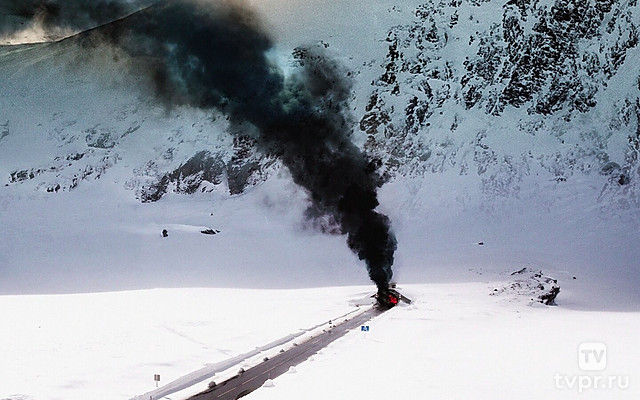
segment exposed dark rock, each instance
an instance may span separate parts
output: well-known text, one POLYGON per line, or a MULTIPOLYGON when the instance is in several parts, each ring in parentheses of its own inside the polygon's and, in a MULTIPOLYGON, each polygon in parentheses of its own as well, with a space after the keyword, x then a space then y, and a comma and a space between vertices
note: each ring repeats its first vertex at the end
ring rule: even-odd
POLYGON ((32 179, 45 172, 45 170, 37 168, 39 169, 34 169, 15 171, 11 173, 10 172, 9 183, 17 183, 32 179))
POLYGON ((176 184, 176 192, 180 193, 191 194, 198 190, 203 181, 209 182, 215 185, 221 184, 224 170, 224 164, 220 155, 212 155, 207 151, 201 151, 196 154, 185 163, 169 174, 167 176, 170 181, 176 184))
POLYGON ((143 202, 154 202, 159 200, 168 190, 171 184, 173 187, 173 191, 177 193, 188 194, 193 194, 202 186, 203 182, 208 182, 214 185, 222 183, 225 171, 225 165, 220 154, 213 155, 207 151, 200 151, 184 163, 174 170, 161 176, 157 181, 143 188, 140 193, 140 197, 143 202))
POLYGON ((0 124, 0 142, 7 136, 8 136, 10 132, 9 127, 9 120, 7 120, 6 123, 2 124, 0 124))
POLYGON ((74 153, 56 157, 53 160, 48 166, 15 171, 11 172, 9 176, 9 183, 14 184, 25 183, 45 174, 55 175, 55 179, 46 183, 45 188, 48 193, 55 193, 62 190, 68 191, 75 189, 80 182, 89 178, 98 179, 110 168, 117 163, 118 159, 117 154, 107 154, 90 149, 85 153, 74 153), (65 177, 60 174, 62 171, 66 172, 65 177), (92 159, 88 160, 84 157, 88 156, 92 159), (86 160, 81 163, 77 162, 83 159, 86 160))
POLYGON ((626 185, 630 183, 630 179, 627 175, 623 174, 621 174, 618 179, 617 181, 619 185, 626 185))
POLYGON ((230 161, 226 166, 227 181, 230 194, 235 195, 243 193, 246 188, 264 180, 267 175, 266 168, 275 162, 270 158, 259 153, 255 146, 255 139, 249 136, 238 136, 234 138, 234 152, 230 161))
POLYGON ((560 292, 560 288, 557 279, 552 278, 544 275, 542 271, 536 271, 525 267, 510 274, 515 280, 511 283, 499 288, 495 288, 490 294, 494 296, 512 296, 516 298, 521 297, 527 297, 533 302, 548 305, 555 305, 555 300, 560 292))
MULTIPOLYGON (((610 126, 611 132, 589 132, 589 126, 569 145, 561 137, 567 130, 566 124, 596 108, 600 92, 607 89, 609 82, 621 69, 639 43, 640 27, 636 17, 637 10, 620 1, 604 0, 577 3, 571 0, 555 0, 550 3, 533 0, 510 0, 504 4, 501 15, 492 22, 480 22, 471 14, 468 22, 457 19, 462 3, 483 7, 480 0, 438 0, 417 6, 414 21, 392 27, 385 36, 386 56, 377 66, 378 78, 371 82, 372 90, 361 117, 359 127, 366 136, 365 148, 368 153, 382 159, 385 173, 408 175, 442 171, 446 168, 458 168, 461 175, 477 169, 482 178, 483 193, 489 196, 517 196, 520 179, 527 176, 536 163, 550 172, 549 180, 564 182, 571 180, 576 172, 588 173, 598 171, 610 177, 608 190, 627 197, 637 204, 636 179, 640 154, 640 136, 631 134, 625 160, 611 159, 606 136, 633 129, 635 110, 640 110, 637 98, 620 98, 620 114, 610 126), (469 122, 456 111, 462 108, 498 117, 510 109, 523 118, 512 135, 552 135, 559 139, 558 153, 535 157, 531 153, 507 154, 508 150, 494 145, 491 130, 479 128, 477 143, 451 139, 460 125, 469 130, 469 122), (467 48, 466 57, 444 50, 453 43, 456 48, 467 48), (476 24, 478 31, 468 36, 461 27, 463 23, 476 24), (471 154, 474 160, 460 158, 459 154, 471 154), (449 136, 445 126, 451 127, 449 136)), ((640 78, 633 81, 640 89, 640 78)))
POLYGON ((601 172, 604 175, 611 175, 618 172, 621 168, 619 164, 614 162, 608 162, 602 167, 601 172))
POLYGON ((115 147, 117 143, 114 137, 112 132, 104 128, 98 129, 98 126, 93 128, 89 128, 83 132, 86 134, 85 138, 87 146, 95 148, 106 149, 110 149, 115 147))
MULTIPOLYGON (((540 295, 539 296, 538 298, 543 304, 548 305, 556 305, 555 300, 561 289, 557 286, 553 285, 552 287, 548 289, 548 291, 540 295)), ((541 285, 541 290, 545 290, 545 287, 541 285)))

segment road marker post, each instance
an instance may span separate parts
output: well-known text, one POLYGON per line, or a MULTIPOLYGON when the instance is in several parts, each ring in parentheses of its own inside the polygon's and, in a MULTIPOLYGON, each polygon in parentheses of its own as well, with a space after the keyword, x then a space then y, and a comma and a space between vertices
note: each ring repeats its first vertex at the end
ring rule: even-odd
POLYGON ((361 330, 363 333, 364 338, 366 339, 367 335, 367 331, 368 333, 370 329, 369 325, 362 325, 361 328, 361 330))

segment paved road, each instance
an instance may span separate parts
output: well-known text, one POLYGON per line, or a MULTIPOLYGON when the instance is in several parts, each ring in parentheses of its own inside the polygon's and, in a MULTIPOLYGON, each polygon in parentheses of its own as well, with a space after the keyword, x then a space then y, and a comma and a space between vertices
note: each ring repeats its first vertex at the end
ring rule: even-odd
POLYGON ((214 387, 189 398, 188 400, 236 400, 261 387, 267 379, 272 379, 288 371, 290 367, 302 363, 315 353, 351 330, 362 325, 367 321, 383 312, 377 308, 371 308, 341 323, 334 321, 339 324, 332 329, 301 343, 287 351, 283 352, 260 364, 221 383, 214 387))

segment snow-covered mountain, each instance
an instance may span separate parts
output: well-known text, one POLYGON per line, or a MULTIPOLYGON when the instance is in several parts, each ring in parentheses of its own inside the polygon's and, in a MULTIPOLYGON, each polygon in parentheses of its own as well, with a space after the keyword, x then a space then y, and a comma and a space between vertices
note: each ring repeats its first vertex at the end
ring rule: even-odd
MULTIPOLYGON (((380 190, 381 210, 390 216, 398 241, 396 277, 407 280, 448 279, 485 268, 508 269, 522 264, 541 265, 571 277, 583 274, 594 288, 605 281, 625 295, 640 300, 635 283, 640 276, 637 245, 640 203, 640 51, 638 47, 640 8, 635 0, 411 1, 348 1, 340 5, 318 0, 285 2, 251 1, 277 44, 269 56, 287 76, 319 54, 344 66, 344 77, 353 84, 349 101, 352 140, 375 160, 388 182, 380 190)), ((331 221, 305 221, 306 193, 295 185, 277 157, 259 151, 251 126, 235 124, 223 110, 168 106, 152 94, 153 74, 135 73, 135 61, 117 47, 102 46, 89 52, 81 43, 90 33, 84 33, 59 42, 0 46, 0 217, 2 221, 0 271, 6 278, 1 290, 62 291, 177 285, 292 285, 287 275, 301 263, 309 274, 294 272, 300 283, 361 283, 356 259, 345 249, 341 236, 324 236, 303 226, 313 225, 331 233, 331 221), (159 233, 166 225, 197 232, 169 249, 159 233), (223 230, 216 243, 202 243, 197 230, 209 226, 223 230), (210 251, 218 252, 215 279, 210 277, 210 251), (275 273, 262 265, 284 259, 285 268, 275 273), (173 270, 182 259, 190 260, 182 274, 173 270), (224 235, 249 238, 241 246, 224 235)))
POLYGON ((380 64, 379 77, 372 82, 373 89, 359 128, 368 134, 366 147, 384 159, 387 167, 403 175, 437 173, 452 168, 462 175, 478 175, 483 194, 492 197, 518 196, 522 186, 540 184, 541 178, 529 179, 530 175, 543 176, 542 181, 555 181, 560 185, 588 175, 601 190, 599 196, 608 198, 603 203, 623 202, 634 208, 638 207, 639 98, 640 84, 636 63, 640 56, 638 49, 638 7, 634 2, 614 1, 575 2, 571 1, 511 1, 507 2, 457 1, 436 1, 417 6, 413 20, 391 28, 387 34, 388 52, 380 64))

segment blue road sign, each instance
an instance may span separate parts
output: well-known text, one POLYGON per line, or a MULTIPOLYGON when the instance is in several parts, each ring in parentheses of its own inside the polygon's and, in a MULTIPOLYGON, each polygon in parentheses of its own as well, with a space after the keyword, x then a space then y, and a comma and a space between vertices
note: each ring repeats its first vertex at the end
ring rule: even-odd
POLYGON ((361 331, 365 332, 369 331, 369 327, 367 324, 366 326, 364 325, 362 326, 361 327, 361 331))

